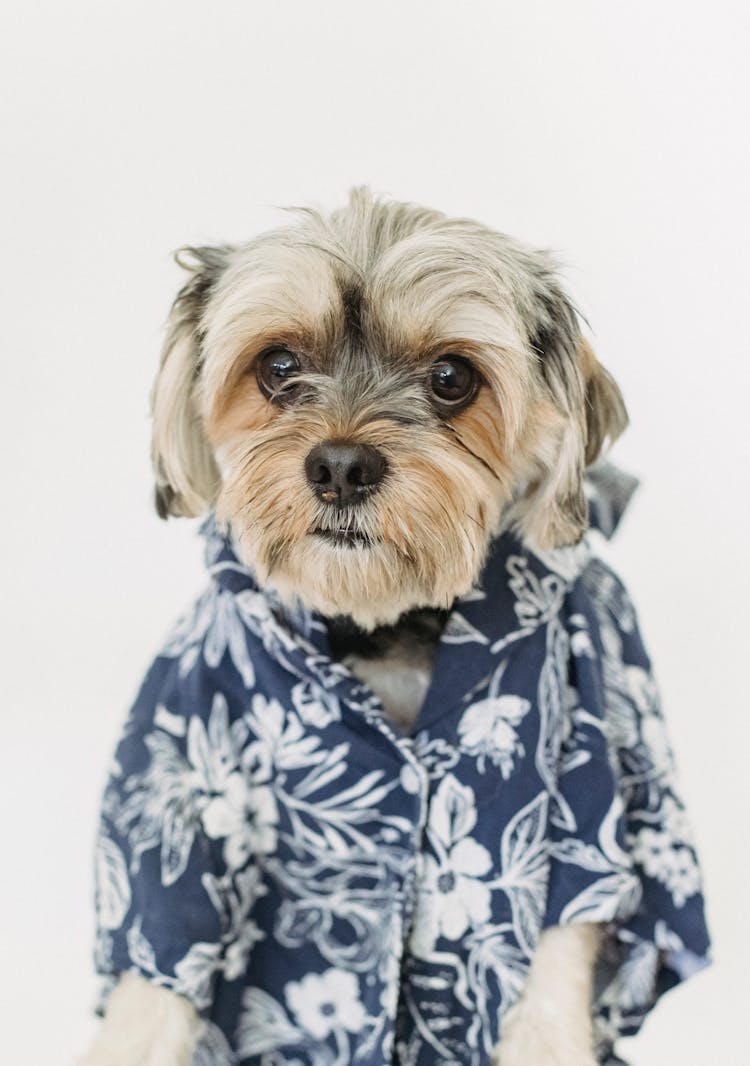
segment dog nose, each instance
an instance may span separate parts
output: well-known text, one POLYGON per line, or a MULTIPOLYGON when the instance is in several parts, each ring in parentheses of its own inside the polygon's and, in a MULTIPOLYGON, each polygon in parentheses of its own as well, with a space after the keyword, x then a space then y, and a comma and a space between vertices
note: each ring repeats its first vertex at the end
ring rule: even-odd
POLYGON ((365 444, 358 444, 343 440, 324 441, 311 450, 305 459, 305 470, 307 478, 319 498, 325 503, 340 506, 354 505, 375 489, 382 479, 386 469, 386 460, 376 448, 365 444))

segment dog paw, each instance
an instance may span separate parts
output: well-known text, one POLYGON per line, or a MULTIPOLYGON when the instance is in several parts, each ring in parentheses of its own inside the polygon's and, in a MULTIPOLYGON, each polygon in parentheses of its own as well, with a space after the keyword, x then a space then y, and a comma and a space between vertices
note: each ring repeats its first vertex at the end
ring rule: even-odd
POLYGON ((545 1028, 542 1024, 535 1026, 529 1024, 515 1027, 506 1035, 496 1050, 492 1066, 598 1066, 598 1062, 590 1047, 576 1039, 569 1033, 562 1034, 545 1028))

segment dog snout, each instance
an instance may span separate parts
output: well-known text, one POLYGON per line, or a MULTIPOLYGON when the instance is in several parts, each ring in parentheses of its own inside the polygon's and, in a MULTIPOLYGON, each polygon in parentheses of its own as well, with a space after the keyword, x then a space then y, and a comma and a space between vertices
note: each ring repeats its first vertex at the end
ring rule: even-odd
POLYGON ((342 440, 324 441, 312 449, 305 459, 305 470, 308 481, 319 498, 325 503, 338 506, 348 506, 359 502, 377 488, 386 471, 386 460, 380 451, 373 446, 342 440))

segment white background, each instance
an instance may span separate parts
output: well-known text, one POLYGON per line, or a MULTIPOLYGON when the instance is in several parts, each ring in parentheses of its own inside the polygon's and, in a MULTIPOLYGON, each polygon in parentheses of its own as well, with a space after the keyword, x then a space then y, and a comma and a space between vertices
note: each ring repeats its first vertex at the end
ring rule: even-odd
POLYGON ((137 683, 167 626, 203 581, 193 522, 159 523, 150 507, 147 400, 168 305, 181 278, 168 253, 182 243, 239 240, 274 222, 273 205, 308 202, 334 207, 355 182, 490 223, 529 241, 561 250, 572 289, 593 325, 597 352, 623 385, 633 424, 614 456, 645 481, 614 548, 614 558, 634 592, 657 666, 706 872, 717 965, 663 1002, 630 1050, 635 1066, 702 1066, 747 1061, 748 849, 748 463, 748 135, 747 20, 745 3, 643 2, 392 2, 32 2, 4 4, 0 37, 2 280, 3 693, 0 1059, 15 1066, 68 1064, 89 1037, 91 915, 90 854, 106 761, 137 683))

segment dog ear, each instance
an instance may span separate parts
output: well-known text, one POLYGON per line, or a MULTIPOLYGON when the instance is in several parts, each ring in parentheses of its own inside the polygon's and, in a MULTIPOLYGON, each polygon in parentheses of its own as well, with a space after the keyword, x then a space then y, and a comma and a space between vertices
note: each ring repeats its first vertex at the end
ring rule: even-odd
POLYGON ((155 503, 158 514, 163 518, 173 515, 195 516, 204 512, 212 504, 220 482, 220 476, 212 451, 205 438, 197 400, 197 391, 201 365, 202 315, 207 302, 227 263, 231 247, 222 246, 180 249, 174 256, 178 264, 190 272, 190 277, 180 290, 171 308, 160 366, 151 397, 152 423, 152 460, 155 477, 155 503))
POLYGON ((580 540, 588 525, 588 507, 583 488, 583 471, 598 456, 606 440, 612 441, 626 428, 627 416, 619 389, 609 374, 597 361, 590 347, 581 335, 578 319, 573 306, 554 280, 547 276, 541 293, 537 294, 535 324, 530 343, 537 356, 539 369, 547 396, 549 414, 542 416, 547 425, 541 437, 546 441, 537 455, 538 473, 529 488, 518 517, 519 530, 536 546, 545 549, 574 544, 580 540))
POLYGON ((610 445, 626 430, 629 419, 620 389, 610 374, 597 360, 591 347, 583 337, 579 339, 579 353, 586 386, 585 402, 586 408, 586 439, 585 460, 587 466, 593 463, 599 456, 605 447, 610 445))

